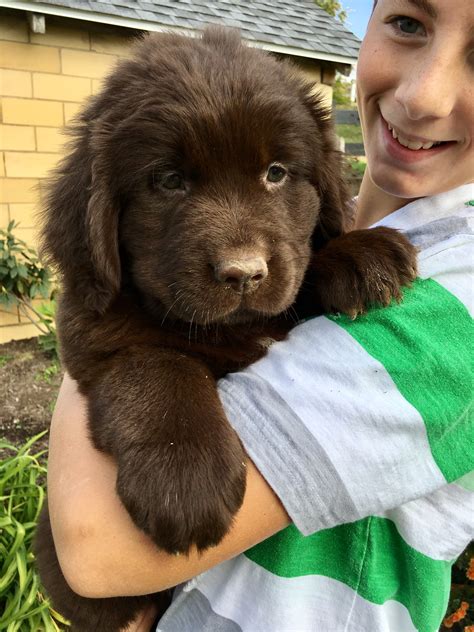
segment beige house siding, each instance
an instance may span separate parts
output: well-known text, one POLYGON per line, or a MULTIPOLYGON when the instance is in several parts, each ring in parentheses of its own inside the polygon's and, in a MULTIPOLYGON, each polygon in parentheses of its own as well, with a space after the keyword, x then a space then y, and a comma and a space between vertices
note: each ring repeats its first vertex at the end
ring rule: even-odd
MULTIPOLYGON (((33 247, 37 247, 37 212, 39 208, 42 182, 60 158, 64 141, 63 128, 76 113, 85 99, 99 89, 100 80, 120 56, 125 56, 130 45, 131 32, 124 29, 114 29, 77 21, 46 18, 46 34, 31 33, 24 13, 0 11, 0 95, 1 103, 0 126, 0 227, 5 228, 12 219, 20 224, 14 233, 33 247)), ((0 344, 8 341, 37 335, 38 330, 14 308, 9 312, 0 309, 0 344)))
MULTIPOLYGON (((62 129, 78 111, 85 99, 99 90, 101 79, 120 56, 126 56, 134 33, 127 29, 46 16, 46 34, 31 33, 24 13, 0 9, 0 226, 4 229, 12 219, 19 223, 16 234, 33 247, 37 246, 37 224, 36 213, 39 208, 42 183, 61 156, 64 139, 62 129)), ((8 312, 0 309, 0 343, 36 335, 37 330, 15 311, 8 312)), ((321 75, 321 67, 313 61, 293 58, 309 80, 330 84, 332 79, 321 75)), ((329 104, 333 92, 330 85, 323 85, 329 104)))
POLYGON ((312 59, 298 58, 292 57, 292 60, 302 72, 306 79, 315 84, 315 89, 322 93, 328 106, 330 107, 332 103, 332 97, 333 91, 332 87, 335 77, 335 69, 333 64, 327 64, 321 65, 312 59))

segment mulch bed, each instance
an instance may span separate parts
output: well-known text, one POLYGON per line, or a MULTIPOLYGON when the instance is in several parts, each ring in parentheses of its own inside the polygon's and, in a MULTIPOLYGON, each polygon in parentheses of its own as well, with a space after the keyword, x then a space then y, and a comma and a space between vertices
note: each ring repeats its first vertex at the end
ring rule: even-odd
MULTIPOLYGON (((62 378, 61 370, 56 372, 53 358, 44 352, 40 347, 36 338, 14 341, 0 345, 0 437, 15 445, 20 445, 33 436, 49 428, 52 412, 62 378)), ((45 446, 47 442, 47 435, 42 441, 45 446)))

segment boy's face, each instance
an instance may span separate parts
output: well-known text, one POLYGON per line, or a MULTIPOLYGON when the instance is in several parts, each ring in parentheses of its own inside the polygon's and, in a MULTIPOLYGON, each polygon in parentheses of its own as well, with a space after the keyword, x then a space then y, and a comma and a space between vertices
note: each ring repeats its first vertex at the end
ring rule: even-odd
POLYGON ((474 180, 474 0, 379 0, 375 8, 361 49, 358 67, 358 101, 371 177, 375 184, 388 193, 405 198, 417 198, 442 192, 474 180))

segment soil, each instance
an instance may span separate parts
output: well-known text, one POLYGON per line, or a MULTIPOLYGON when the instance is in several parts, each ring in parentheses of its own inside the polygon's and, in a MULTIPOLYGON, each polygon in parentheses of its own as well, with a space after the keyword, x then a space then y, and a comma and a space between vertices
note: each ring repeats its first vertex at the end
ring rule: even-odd
MULTIPOLYGON (((36 337, 30 339, 14 341, 0 345, 0 437, 18 446, 22 444, 31 437, 48 428, 54 405, 62 378, 62 373, 57 362, 52 356, 44 352, 39 345, 36 337)), ((46 446, 47 442, 47 436, 40 442, 46 446)))

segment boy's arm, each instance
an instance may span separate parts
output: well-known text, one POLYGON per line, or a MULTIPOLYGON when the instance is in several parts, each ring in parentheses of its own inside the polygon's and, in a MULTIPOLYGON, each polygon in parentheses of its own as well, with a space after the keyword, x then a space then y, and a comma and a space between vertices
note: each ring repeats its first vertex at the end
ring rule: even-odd
POLYGON ((152 593, 176 585, 249 548, 285 527, 290 522, 285 509, 253 464, 249 460, 247 468, 247 489, 243 505, 237 516, 232 530, 221 544, 199 555, 193 549, 189 556, 172 556, 161 551, 134 525, 115 492, 116 467, 112 459, 94 449, 87 435, 86 410, 85 401, 77 390, 75 383, 67 375, 63 382, 54 414, 51 429, 48 481, 48 492, 51 522, 60 563, 68 583, 79 594, 90 597, 103 597, 152 593))

